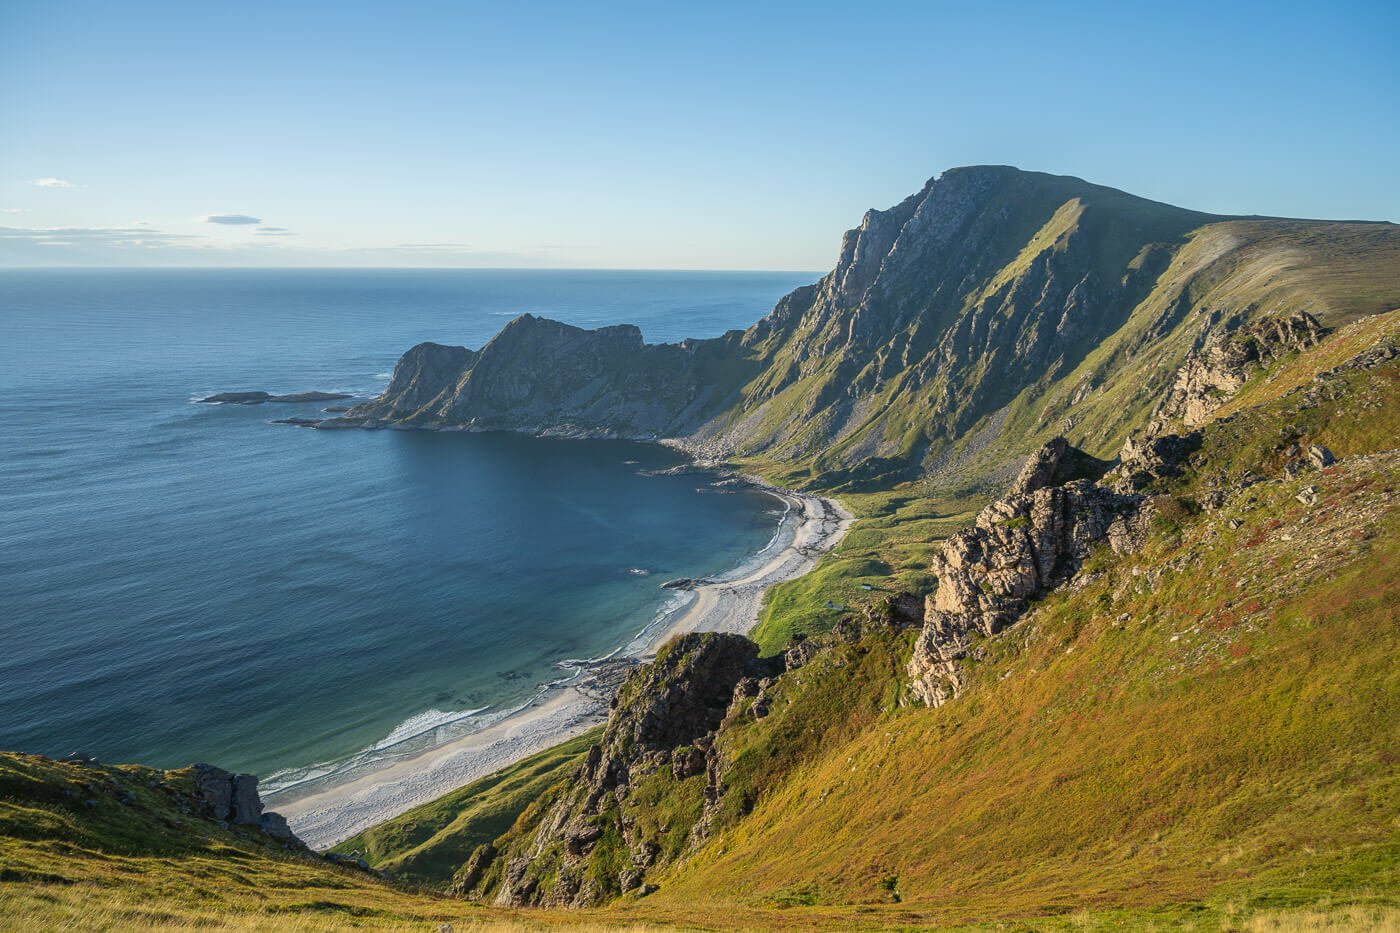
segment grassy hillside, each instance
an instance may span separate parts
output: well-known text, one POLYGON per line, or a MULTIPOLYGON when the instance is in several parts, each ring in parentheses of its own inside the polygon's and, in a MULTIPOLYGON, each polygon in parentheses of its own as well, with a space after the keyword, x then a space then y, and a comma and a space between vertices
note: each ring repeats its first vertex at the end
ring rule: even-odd
POLYGON ((636 786, 608 786, 587 855, 613 878, 645 871, 646 888, 588 912, 504 910, 445 896, 455 883, 490 900, 510 858, 521 858, 591 746, 591 734, 548 750, 339 845, 392 874, 393 881, 194 815, 190 774, 0 754, 0 929, 291 929, 759 929, 1400 929, 1400 513, 1400 311, 1364 316, 1400 304, 1400 234, 1390 225, 1206 217, 1070 179, 993 169, 956 177, 925 215, 921 195, 868 219, 843 247, 842 264, 818 286, 798 291, 742 339, 741 402, 716 430, 745 455, 734 464, 785 485, 836 490, 861 521, 812 573, 771 590, 754 637, 768 656, 807 636, 808 662, 739 693, 718 731, 638 772, 636 786), (962 694, 935 710, 915 703, 906 669, 917 628, 879 605, 894 593, 929 594, 933 554, 1003 489, 1024 453, 1056 434, 1104 458, 1144 424, 1186 356, 1229 322, 1305 310, 1339 330, 1318 345, 1271 363, 1215 412, 1180 474, 1152 481, 1155 516, 1146 548, 1127 557, 1096 551, 1075 578, 961 659, 962 694), (1289 469, 1298 448, 1324 444, 1341 459, 1323 469, 1289 469), (496 854, 469 885, 461 869, 477 851, 496 854))
POLYGON ((441 887, 447 884, 477 846, 490 842, 510 829, 529 804, 557 784, 567 779, 601 731, 599 727, 376 826, 335 846, 334 851, 347 855, 361 855, 378 868, 390 870, 397 880, 441 887))
MULTIPOLYGON (((653 903, 691 903, 716 898, 751 904, 885 902, 936 904, 950 920, 986 914, 1053 913, 1096 904, 1137 910, 1178 909, 1220 921, 1262 907, 1303 905, 1327 898, 1393 906, 1400 896, 1400 689, 1395 488, 1400 479, 1398 372, 1394 362, 1328 379, 1317 403, 1300 399, 1316 374, 1388 331, 1393 346, 1397 314, 1352 329, 1258 380, 1208 430, 1192 471, 1158 492, 1171 498, 1147 551, 1123 560, 1100 554, 1087 575, 976 652, 969 695, 939 710, 898 709, 897 695, 886 691, 882 715, 843 742, 831 728, 798 754, 801 764, 760 790, 756 809, 663 879, 653 903), (1290 479, 1280 473, 1284 447, 1295 440, 1326 444, 1344 458, 1334 468, 1290 479), (1251 473, 1266 477, 1213 513, 1200 513, 1195 498, 1206 484, 1251 473), (1296 497, 1316 485, 1315 506, 1296 497)), ((861 683, 845 653, 889 649, 865 642, 833 653, 830 672, 801 669, 781 694, 798 721, 832 722, 832 680, 861 683)), ((784 706, 777 702, 769 719, 739 727, 727 738, 739 756, 779 762, 801 734, 785 726, 784 706)), ((856 717, 861 705, 847 699, 836 707, 856 717)))
MULTIPOLYGON (((1394 924, 1400 899, 1400 696, 1395 487, 1400 478, 1397 361, 1316 377, 1380 341, 1394 346, 1400 314, 1363 321, 1259 376, 1215 418, 1188 473, 1157 488, 1161 512, 1147 550, 1128 558, 1097 555, 1075 586, 1049 596, 1026 619, 974 652, 967 695, 938 710, 910 707, 904 684, 911 631, 884 629, 833 643, 816 661, 777 680, 767 717, 730 720, 717 737, 728 767, 714 835, 698 848, 686 847, 702 779, 657 775, 632 799, 627 817, 655 833, 670 866, 651 876, 659 891, 614 908, 647 920, 781 916, 795 923, 930 921, 952 924, 1021 917, 1076 926, 1268 927, 1271 914, 1331 916, 1344 927, 1364 916, 1394 924), (1343 459, 1331 468, 1290 478, 1280 468, 1293 442, 1326 444, 1343 459), (1253 475, 1263 477, 1211 513, 1198 506, 1205 489, 1253 475)), ((875 599, 858 581, 882 581, 880 562, 916 585, 917 543, 966 521, 967 502, 948 503, 909 490, 864 498, 865 530, 813 576, 776 592, 766 623, 770 633, 803 626, 813 604, 875 599)))

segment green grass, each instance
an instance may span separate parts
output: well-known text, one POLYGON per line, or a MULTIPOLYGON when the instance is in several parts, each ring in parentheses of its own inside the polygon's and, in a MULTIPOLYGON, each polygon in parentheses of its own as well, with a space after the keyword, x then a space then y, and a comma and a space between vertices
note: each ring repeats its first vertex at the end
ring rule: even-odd
MULTIPOLYGON (((854 641, 835 640, 810 664, 778 679, 763 719, 739 709, 715 740, 727 764, 712 834, 695 847, 690 830, 703 808, 703 776, 677 780, 665 768, 640 783, 618 811, 630 829, 660 843, 655 894, 589 912, 498 911, 435 895, 479 844, 530 831, 587 746, 589 735, 531 758, 342 844, 400 875, 399 885, 281 848, 256 831, 220 827, 180 809, 190 774, 124 766, 91 767, 0 753, 0 929, 431 930, 444 921, 458 929, 746 929, 1247 930, 1400 929, 1400 511, 1400 383, 1395 362, 1320 382, 1314 377, 1380 340, 1395 342, 1400 313, 1361 321, 1254 379, 1216 415, 1187 471, 1153 489, 1163 507, 1146 550, 1127 558, 1096 551, 1077 584, 1050 595, 1008 631, 978 643, 965 663, 966 693, 936 711, 909 704, 905 669, 913 631, 876 630, 854 641), (1280 472, 1291 443, 1323 443, 1344 459, 1328 470, 1287 479, 1280 472), (1253 474, 1265 477, 1212 513, 1199 507, 1208 488, 1253 474), (1319 486, 1315 506, 1295 498, 1304 485, 1319 486)), ((771 590, 756 637, 769 654, 798 633, 823 633, 842 616, 897 590, 928 593, 932 551, 1000 489, 955 478, 841 495, 860 523, 810 575, 771 590)), ((1381 273, 1346 271, 1336 255, 1309 268, 1265 242, 1276 234, 1312 257, 1335 247, 1337 228, 1220 224, 1193 237, 1175 259, 1199 300, 1233 301, 1266 279, 1276 299, 1330 310, 1337 322, 1384 293, 1381 273), (1258 240, 1205 278, 1229 237, 1258 240)), ((1078 408, 1083 436, 1107 443, 1144 410, 1161 365, 1143 346, 1183 348, 1187 330, 1152 345, 1153 315, 1143 313, 1063 379, 1017 399, 1002 431, 1018 445, 1051 430, 1044 399, 1107 367, 1123 374, 1078 408)), ((822 472, 810 462, 741 464, 783 484, 821 486, 822 472)), ((623 868, 621 839, 605 835, 590 871, 606 880, 623 868)), ((965 478, 1010 449, 1008 439, 970 457, 965 478)), ((1389 239, 1358 227, 1360 255, 1379 256, 1389 239)))
MULTIPOLYGON (((1156 488, 1159 517, 1147 551, 1125 559, 1097 551, 1079 586, 1054 593, 1011 630, 977 644, 964 666, 968 693, 937 711, 910 705, 904 669, 914 632, 882 630, 832 644, 810 664, 777 680, 764 719, 739 709, 716 737, 726 766, 709 837, 697 849, 691 831, 701 813, 703 778, 676 780, 666 768, 642 781, 617 812, 627 826, 660 844, 655 895, 618 902, 619 916, 662 922, 713 920, 826 925, 912 923, 1027 923, 1026 928, 1286 928, 1365 914, 1393 919, 1400 900, 1400 787, 1393 750, 1400 703, 1395 486, 1398 394, 1395 364, 1350 372, 1310 405, 1299 400, 1313 376, 1394 333, 1400 314, 1362 322, 1252 380, 1228 412, 1209 426, 1199 455, 1183 475, 1156 488), (1280 450, 1294 440, 1325 443, 1346 459, 1336 467, 1287 480, 1280 450), (1270 477, 1213 514, 1195 502, 1208 485, 1252 473, 1270 477), (1320 504, 1306 507, 1294 495, 1308 483, 1320 486, 1320 504)), ((845 496, 861 522, 811 575, 773 590, 758 635, 766 650, 777 650, 792 632, 823 632, 844 614, 823 605, 860 606, 896 589, 929 590, 928 559, 938 540, 970 521, 986 490, 946 498, 930 485, 910 483, 890 491, 845 496)), ((620 867, 621 840, 602 841, 598 878, 620 867)))
MULTIPOLYGON (((1212 537, 1197 523, 1178 544, 1164 535, 1140 561, 1115 562, 1093 586, 1054 597, 1003 637, 987 640, 982 661, 969 664, 970 692, 941 710, 886 708, 847 742, 828 733, 806 748, 777 721, 728 740, 762 760, 794 742, 802 764, 763 786, 754 811, 662 881, 657 904, 782 904, 794 890, 817 883, 822 905, 888 904, 884 880, 896 875, 904 902, 938 911, 947 921, 1113 908, 1145 918, 1183 903, 1208 916, 1305 907, 1327 898, 1395 907, 1400 901, 1400 784, 1394 751, 1399 710, 1396 515, 1389 510, 1314 578, 1298 588, 1233 590, 1239 578, 1267 580, 1283 550, 1246 549, 1211 522, 1212 537), (1146 587, 1133 568, 1179 566, 1146 587)), ((1255 523, 1287 512, 1291 490, 1282 488, 1245 515, 1255 523)), ((1347 483, 1368 479, 1342 471, 1328 480, 1359 497, 1347 483)), ((1327 541, 1353 527, 1340 511, 1327 541)), ((1372 500, 1385 499, 1387 479, 1373 476, 1372 500)))
POLYGON ((345 854, 359 853, 376 868, 391 870, 396 878, 429 886, 444 887, 477 847, 493 841, 513 825, 529 804, 551 788, 568 778, 601 732, 601 726, 564 743, 530 757, 363 832, 335 846, 333 850, 345 854))

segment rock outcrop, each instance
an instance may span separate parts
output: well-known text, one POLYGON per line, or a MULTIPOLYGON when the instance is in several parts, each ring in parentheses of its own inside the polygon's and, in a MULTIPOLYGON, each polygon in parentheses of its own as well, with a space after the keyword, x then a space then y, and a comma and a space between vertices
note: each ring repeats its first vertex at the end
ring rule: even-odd
MULTIPOLYGON (((1287 355, 1315 346, 1328 332, 1310 315, 1301 312, 1286 316, 1261 318, 1233 330, 1207 331, 1208 336, 1179 369, 1144 434, 1126 441, 1116 467, 1087 455, 1057 437, 1031 456, 1005 498, 986 506, 973 525, 950 538, 930 567, 939 582, 927 605, 924 624, 909 665, 915 697, 934 707, 957 695, 963 684, 957 662, 967 654, 975 635, 991 636, 1019 618, 1032 601, 1071 579, 1093 547, 1105 541, 1119 555, 1141 547, 1152 513, 1152 499, 1144 494, 1157 482, 1178 476, 1189 456, 1201 447, 1201 430, 1171 433, 1173 428, 1199 426, 1231 398, 1257 370, 1287 355)), ((1300 451, 1296 462, 1318 468, 1333 461, 1326 448, 1300 451)))
POLYGON ((1107 465, 1070 446, 1063 438, 1055 438, 1031 457, 1006 497, 991 504, 979 514, 973 526, 950 537, 930 567, 938 580, 937 589, 926 601, 923 624, 909 666, 914 695, 927 705, 938 706, 957 695, 963 685, 957 662, 968 654, 974 637, 993 635, 1021 617, 1030 603, 1071 578, 1095 545, 1105 541, 1118 554, 1138 549, 1146 534, 1150 511, 1144 496, 1122 493, 1096 482, 1107 465))
MULTIPOLYGON (((1304 315, 1253 324, 1267 309, 1316 295, 1319 314, 1348 315, 1400 305, 1400 275, 1366 296, 1336 293, 1324 262, 1297 264, 1302 229, 1288 221, 1218 218, 1154 202, 1075 178, 1020 171, 1004 165, 950 169, 892 209, 870 212, 843 239, 834 270, 814 284, 793 290, 750 329, 711 339, 647 346, 634 326, 583 329, 525 314, 477 351, 427 344, 408 351, 384 395, 316 428, 408 426, 646 439, 671 438, 705 458, 756 455, 777 461, 807 460, 834 484, 867 485, 918 477, 968 453, 965 437, 973 429, 1007 461, 1017 456, 1018 439, 999 437, 1011 404, 1039 404, 1068 431, 1093 419, 1115 440, 1149 414, 1140 381, 1161 378, 1134 361, 1155 360, 1174 369, 1192 348, 1188 333, 1203 312, 1213 314, 1226 331, 1242 324, 1241 338, 1202 345, 1162 417, 1195 419, 1217 389, 1233 384, 1242 366, 1317 338, 1318 322, 1304 315), (1294 270, 1286 295, 1256 274, 1257 269, 1286 261, 1294 270), (1131 399, 1127 411, 1112 399, 1131 399)), ((1306 237, 1346 236, 1350 263, 1392 264, 1400 230, 1385 225, 1325 224, 1308 227, 1306 237)))
POLYGON ((205 763, 197 763, 192 766, 195 799, 201 814, 215 821, 257 827, 277 839, 302 845, 281 815, 274 812, 265 812, 257 790, 259 780, 255 775, 241 773, 235 774, 205 763))
POLYGON ((621 814, 630 792, 644 777, 664 769, 682 777, 700 773, 705 766, 704 741, 722 722, 740 680, 769 672, 770 666, 757 658, 757 645, 742 636, 716 633, 685 634, 661 650, 654 661, 630 674, 615 696, 606 730, 562 795, 554 801, 524 845, 504 853, 477 852, 458 878, 457 890, 468 891, 484 874, 484 863, 495 857, 505 858, 501 881, 494 898, 499 905, 589 906, 639 886, 644 873, 657 857, 658 846, 621 814))
POLYGON ((739 332, 713 340, 647 346, 635 325, 619 325, 588 330, 527 314, 517 317, 479 351, 421 343, 402 357, 384 394, 377 400, 351 408, 343 420, 372 426, 384 420, 426 427, 455 427, 476 430, 513 430, 566 435, 647 438, 682 432, 718 410, 746 372, 746 367, 730 365, 721 373, 720 363, 730 358, 739 332))
POLYGON ((1286 315, 1265 317, 1236 326, 1239 321, 1224 321, 1221 327, 1207 327, 1202 344, 1188 356, 1153 415, 1146 432, 1149 437, 1159 435, 1179 425, 1189 428, 1197 427, 1239 390, 1253 373, 1285 356, 1314 346, 1329 333, 1310 313, 1298 312, 1286 315))
POLYGON ((351 394, 315 391, 278 395, 271 394, 264 391, 244 391, 220 393, 199 399, 198 403, 255 405, 267 403, 303 403, 341 400, 353 398, 351 394))

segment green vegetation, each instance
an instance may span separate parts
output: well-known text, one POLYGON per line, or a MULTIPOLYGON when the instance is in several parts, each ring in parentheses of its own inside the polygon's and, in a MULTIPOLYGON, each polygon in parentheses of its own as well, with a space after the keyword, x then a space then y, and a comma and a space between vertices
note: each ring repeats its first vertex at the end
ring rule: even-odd
MULTIPOLYGON (((934 581, 927 569, 939 542, 970 522, 992 496, 991 490, 942 494, 921 483, 905 483, 886 493, 843 493, 840 500, 859 520, 838 547, 805 576, 772 587, 767 594, 758 625, 751 635, 766 655, 785 649, 795 635, 828 632, 845 610, 826 606, 859 608, 899 590, 922 594, 933 589, 934 581)), ((756 464, 745 464, 746 468, 765 473, 756 464)))
POLYGON ((806 667, 780 681, 790 708, 802 710, 810 743, 780 713, 721 734, 737 761, 735 781, 753 811, 663 877, 650 905, 742 903, 758 905, 889 903, 888 878, 898 877, 903 908, 922 903, 950 923, 982 916, 1051 915, 1111 904, 1113 922, 1068 917, 1065 924, 1241 926, 1261 911, 1303 911, 1319 902, 1352 903, 1390 919, 1400 901, 1400 782, 1395 751, 1400 711, 1397 546, 1396 366, 1351 372, 1318 404, 1301 409, 1263 380, 1249 390, 1256 405, 1210 427, 1196 468, 1165 489, 1182 505, 1216 473, 1268 475, 1218 513, 1176 508, 1143 552, 1127 559, 1098 554, 1087 582, 1054 594, 1026 618, 973 653, 967 694, 939 710, 898 708, 896 691, 848 742, 816 724, 859 715, 863 667, 850 662, 851 651, 881 652, 888 635, 833 649, 824 668, 806 667), (1338 445, 1348 458, 1324 471, 1290 479, 1280 473, 1279 449, 1297 438, 1338 445), (742 767, 748 757, 778 764, 768 774, 742 767), (1295 498, 1309 484, 1320 488, 1316 506, 1295 498), (820 703, 845 690, 836 712, 820 703), (1351 416, 1359 405, 1377 414, 1370 420, 1351 416), (788 747, 801 765, 784 767, 788 747))
POLYGON ((568 777, 600 732, 600 727, 535 755, 361 833, 332 848, 336 853, 361 855, 378 868, 387 869, 398 879, 438 887, 445 886, 478 846, 490 842, 510 829, 530 803, 568 777))
MULTIPOLYGON (((804 636, 808 661, 739 695, 706 750, 702 774, 657 752, 656 767, 588 812, 585 882, 612 895, 644 842, 646 888, 590 912, 501 910, 441 896, 449 887, 491 892, 509 868, 490 855, 535 834, 598 734, 583 735, 365 832, 336 848, 394 872, 396 883, 282 847, 257 831, 221 826, 190 814, 188 774, 0 755, 0 929, 434 929, 746 929, 1207 930, 1400 929, 1400 496, 1400 312, 1357 318, 1396 305, 1400 239, 1389 226, 1204 217, 1070 179, 989 170, 995 184, 975 251, 915 257, 919 279, 891 279, 879 346, 846 342, 860 323, 842 303, 823 305, 838 283, 799 291, 745 338, 742 357, 705 343, 696 364, 722 383, 744 386, 724 428, 748 440, 736 465, 783 485, 835 491, 860 521, 809 575, 770 590, 754 638, 770 657, 804 636), (1021 455, 1056 434, 1103 458, 1143 424, 1209 321, 1309 310, 1338 332, 1256 374, 1214 414, 1180 474, 1152 482, 1154 517, 1146 548, 1127 557, 1099 547, 1074 579, 959 660, 963 693, 936 710, 912 703, 906 667, 918 628, 881 616, 880 603, 895 593, 930 594, 934 551, 1004 489, 1021 455), (1080 287, 1089 315, 1072 344, 1054 344, 1038 298, 1080 287), (1308 444, 1324 444, 1342 459, 1321 469, 1290 469, 1308 444), (944 341, 964 322, 1014 340, 944 341), (930 275, 972 283, 965 295, 928 289, 930 275), (1378 346, 1367 367, 1347 363, 1378 346)), ((532 855, 540 865, 559 866, 566 840, 548 837, 532 855)))

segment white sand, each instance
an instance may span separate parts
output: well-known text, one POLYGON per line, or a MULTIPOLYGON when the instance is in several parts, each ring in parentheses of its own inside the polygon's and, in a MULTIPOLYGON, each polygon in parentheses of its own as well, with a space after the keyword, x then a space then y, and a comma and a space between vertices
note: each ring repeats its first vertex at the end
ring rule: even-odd
MULTIPOLYGON (((299 837, 315 849, 322 849, 589 729, 605 720, 610 694, 586 674, 571 684, 549 691, 527 707, 479 731, 396 762, 345 783, 298 796, 294 789, 269 796, 268 807, 283 814, 299 837)), ((756 624, 764 590, 771 585, 803 575, 811 569, 818 557, 836 545, 853 524, 853 517, 834 500, 763 487, 786 502, 791 511, 774 542, 759 556, 763 563, 693 589, 689 603, 629 645, 626 654, 643 658, 675 635, 695 631, 749 632, 756 624)))

